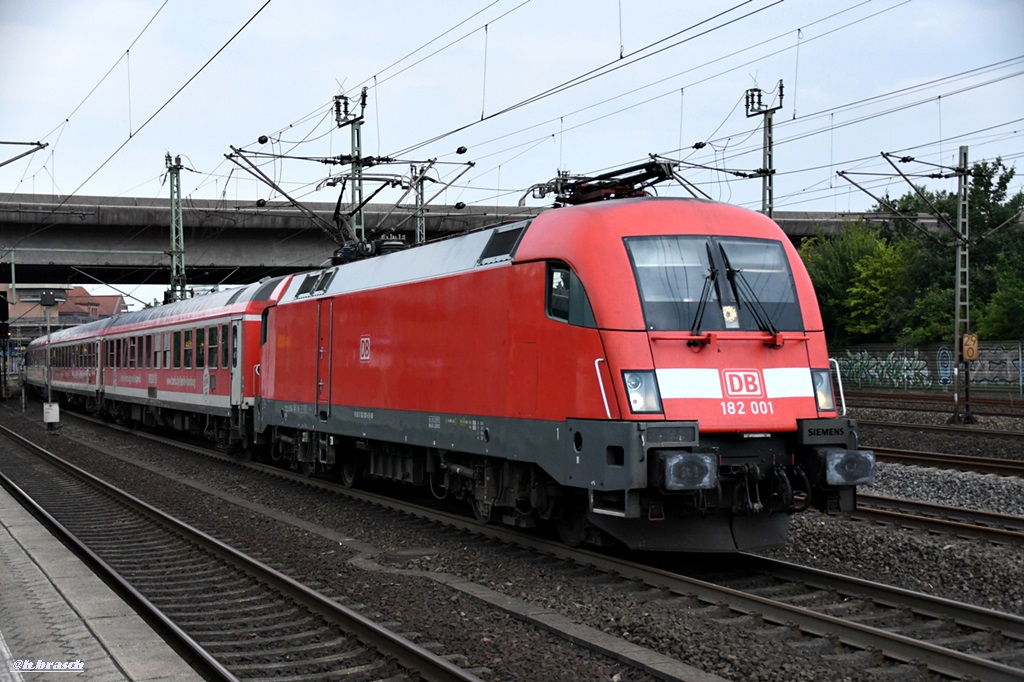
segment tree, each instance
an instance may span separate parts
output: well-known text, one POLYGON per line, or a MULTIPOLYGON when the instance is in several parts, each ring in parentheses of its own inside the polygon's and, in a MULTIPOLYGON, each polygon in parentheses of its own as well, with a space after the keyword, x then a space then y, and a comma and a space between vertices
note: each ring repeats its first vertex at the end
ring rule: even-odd
POLYGON ((972 327, 982 339, 997 340, 1015 340, 1024 339, 1024 277, 1019 268, 1020 253, 1016 258, 1011 258, 1006 254, 1000 254, 995 272, 996 290, 987 305, 984 306, 976 317, 977 323, 972 327))
POLYGON ((907 259, 903 248, 891 245, 879 238, 872 253, 863 257, 855 263, 856 275, 850 283, 845 304, 848 313, 845 328, 852 335, 861 337, 865 341, 896 337, 902 331, 908 287, 905 264, 907 259))
POLYGON ((874 252, 879 241, 879 235, 862 221, 848 223, 845 229, 834 235, 819 234, 805 240, 800 246, 799 253, 807 268, 814 285, 822 315, 823 325, 830 344, 838 346, 850 345, 853 341, 844 323, 848 312, 846 304, 849 287, 857 275, 856 264, 874 252))

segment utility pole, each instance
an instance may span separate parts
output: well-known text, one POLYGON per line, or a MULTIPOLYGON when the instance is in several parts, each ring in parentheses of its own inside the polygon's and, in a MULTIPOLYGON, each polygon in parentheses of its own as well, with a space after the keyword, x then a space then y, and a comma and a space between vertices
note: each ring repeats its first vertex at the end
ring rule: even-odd
POLYGON ((767 105, 763 102, 761 89, 757 88, 748 89, 746 93, 746 109, 748 118, 758 115, 764 115, 763 166, 758 172, 762 177, 762 212, 770 218, 773 217, 774 188, 773 183, 774 172, 773 151, 773 112, 782 108, 783 92, 783 82, 780 78, 778 85, 778 102, 776 106, 767 105))
POLYGON ((959 151, 958 164, 956 170, 958 177, 958 192, 956 238, 957 253, 956 270, 956 296, 954 342, 956 361, 954 367, 954 413, 950 421, 957 423, 976 423, 976 418, 971 414, 970 403, 970 363, 978 358, 978 347, 977 336, 970 333, 969 302, 969 219, 968 203, 969 189, 968 146, 960 146, 959 151), (965 399, 964 414, 960 414, 959 395, 959 371, 962 364, 965 372, 964 391, 965 399))
POLYGON ((415 164, 410 166, 410 178, 414 184, 416 225, 415 232, 415 244, 422 244, 426 239, 424 205, 424 181, 426 169, 422 167, 417 171, 415 164))
POLYGON ((360 98, 360 110, 358 115, 349 112, 349 97, 342 95, 334 97, 336 122, 337 128, 351 125, 351 175, 352 179, 351 194, 351 201, 355 212, 353 216, 352 226, 357 239, 361 241, 365 238, 365 225, 363 207, 364 190, 363 185, 363 176, 362 137, 361 132, 367 100, 367 88, 363 87, 360 98))
POLYGON ((170 248, 171 266, 170 288, 165 295, 165 303, 183 300, 187 297, 186 292, 186 279, 184 261, 184 245, 180 182, 180 171, 182 167, 179 155, 175 157, 173 163, 169 152, 165 157, 165 163, 168 170, 170 189, 170 230, 171 244, 170 248))
POLYGON ((0 293, 0 398, 6 400, 8 396, 8 373, 10 348, 9 339, 9 305, 6 293, 0 293))
POLYGON ((40 295, 40 304, 44 309, 46 328, 45 378, 47 397, 43 407, 43 419, 49 432, 55 431, 59 420, 59 404, 54 402, 52 398, 52 387, 53 365, 51 338, 51 310, 59 303, 66 301, 66 295, 63 291, 53 290, 41 290, 40 295))

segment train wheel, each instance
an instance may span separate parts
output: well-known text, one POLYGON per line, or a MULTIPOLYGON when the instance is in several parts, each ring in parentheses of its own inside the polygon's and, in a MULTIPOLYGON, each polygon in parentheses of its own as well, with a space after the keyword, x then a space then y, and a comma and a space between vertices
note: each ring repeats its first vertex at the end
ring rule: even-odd
POLYGON ((476 497, 470 497, 469 502, 475 518, 480 522, 485 524, 490 523, 492 515, 493 507, 491 504, 482 501, 476 497))
POLYGON ((578 547, 583 544, 587 536, 587 531, 590 524, 586 516, 586 507, 584 502, 580 501, 567 502, 563 506, 561 512, 555 520, 555 527, 561 541, 569 547, 578 547))
POLYGON ((347 488, 354 488, 359 484, 361 476, 359 472, 360 464, 358 455, 354 455, 342 456, 339 467, 341 483, 347 488))

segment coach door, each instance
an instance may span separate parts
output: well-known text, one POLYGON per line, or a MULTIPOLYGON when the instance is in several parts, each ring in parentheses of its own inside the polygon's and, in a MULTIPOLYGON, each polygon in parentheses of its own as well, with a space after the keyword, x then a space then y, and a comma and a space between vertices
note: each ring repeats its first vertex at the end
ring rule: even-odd
POLYGON ((332 321, 333 299, 327 298, 318 301, 318 314, 316 360, 317 365, 316 378, 316 408, 320 421, 327 421, 330 415, 330 400, 331 396, 330 381, 332 346, 332 321))
POLYGON ((234 406, 242 404, 244 381, 241 358, 242 348, 241 340, 242 318, 233 318, 231 324, 230 339, 222 339, 222 343, 228 344, 230 351, 230 381, 231 387, 230 404, 234 406))

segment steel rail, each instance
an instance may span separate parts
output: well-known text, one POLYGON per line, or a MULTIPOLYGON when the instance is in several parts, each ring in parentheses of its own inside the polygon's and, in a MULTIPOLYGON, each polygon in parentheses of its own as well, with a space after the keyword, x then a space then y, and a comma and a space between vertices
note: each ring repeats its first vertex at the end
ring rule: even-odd
MULTIPOLYGON (((879 651, 892 660, 926 666, 934 672, 955 677, 974 677, 995 682, 1018 682, 1024 675, 1024 670, 934 644, 766 597, 590 550, 568 547, 560 543, 512 529, 483 524, 471 518, 300 475, 267 465, 242 461, 220 453, 156 436, 155 440, 286 479, 365 501, 371 504, 534 550, 561 559, 661 589, 682 597, 692 597, 709 604, 722 604, 739 613, 756 616, 783 626, 795 624, 806 633, 826 638, 834 638, 854 648, 879 651)), ((1002 632, 1010 639, 1024 640, 1024 618, 903 589, 741 553, 744 560, 763 567, 774 575, 808 584, 827 585, 845 594, 853 594, 896 607, 907 606, 921 615, 951 618, 967 626, 1002 632)), ((149 438, 150 434, 124 430, 149 438)))
MULTIPOLYGON (((405 668, 419 673, 424 680, 440 682, 481 682, 480 678, 352 610, 324 596, 276 570, 250 557, 196 528, 177 519, 70 463, 1 425, 0 432, 42 456, 49 462, 132 508, 169 527, 222 559, 240 567, 255 577, 326 619, 339 624, 342 629, 383 654, 394 659, 405 668)), ((196 643, 205 660, 223 670, 230 680, 236 679, 196 643)), ((189 637, 161 613, 160 618, 184 637, 189 637)), ((121 579, 128 588, 134 589, 121 579)))
POLYGON ((968 472, 995 474, 1005 476, 1024 477, 1024 461, 1019 461, 994 458, 977 457, 969 456, 874 447, 873 450, 878 461, 918 466, 927 466, 943 469, 950 469, 968 472))
POLYGON ((956 507, 928 502, 887 497, 860 493, 858 497, 858 507, 852 516, 866 518, 873 521, 906 524, 958 535, 963 535, 998 542, 1024 544, 1024 518, 1000 513, 956 507))
MULTIPOLYGON (((0 483, 14 498, 55 536, 131 605, 134 610, 155 629, 168 644, 201 675, 207 679, 237 682, 237 678, 117 572, 43 508, 10 478, 0 471, 0 483)), ((5 427, 0 425, 0 433, 27 448, 36 450, 40 447, 5 427)))
POLYGON ((969 436, 1001 437, 1006 438, 1016 438, 1024 441, 1024 430, 999 430, 978 428, 966 426, 950 425, 921 424, 902 422, 890 422, 874 420, 856 419, 858 426, 869 426, 877 428, 888 428, 909 431, 928 431, 950 433, 969 436))

